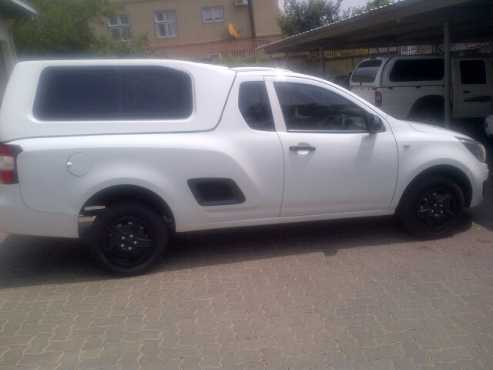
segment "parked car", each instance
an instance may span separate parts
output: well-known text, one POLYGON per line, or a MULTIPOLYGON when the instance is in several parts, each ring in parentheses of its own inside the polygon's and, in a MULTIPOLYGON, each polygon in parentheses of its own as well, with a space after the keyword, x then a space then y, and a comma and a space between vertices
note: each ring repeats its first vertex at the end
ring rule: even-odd
MULTIPOLYGON (((350 87, 352 91, 396 118, 413 120, 423 122, 442 122, 444 118, 444 58, 435 56, 402 56, 386 58, 373 58, 362 61, 355 69, 351 78, 350 87)), ((493 112, 493 59, 468 57, 452 59, 452 115, 453 119, 484 118, 493 112)))
POLYGON ((111 271, 126 274, 140 273, 150 267, 166 248, 172 234, 201 230, 396 214, 409 231, 421 237, 437 237, 452 232, 464 208, 477 206, 483 199, 483 184, 488 175, 484 147, 467 136, 430 126, 395 119, 347 90, 318 78, 286 71, 262 68, 230 68, 185 62, 158 60, 30 61, 17 64, 6 90, 0 116, 0 229, 8 233, 71 238, 86 237, 102 264, 111 271), (80 220, 95 219, 86 233, 82 232, 80 220))

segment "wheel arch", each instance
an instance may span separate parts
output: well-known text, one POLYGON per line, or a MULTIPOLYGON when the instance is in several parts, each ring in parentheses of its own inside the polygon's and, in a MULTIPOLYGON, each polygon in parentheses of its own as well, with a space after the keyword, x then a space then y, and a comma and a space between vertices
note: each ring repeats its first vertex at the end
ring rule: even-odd
POLYGON ((439 106, 443 108, 444 110, 444 105, 445 101, 443 95, 435 94, 429 94, 431 95, 426 95, 419 98, 413 103, 410 110, 409 111, 408 117, 411 117, 425 107, 434 106, 439 106))
POLYGON ((89 197, 82 206, 79 213, 82 216, 92 216, 102 211, 100 207, 106 207, 111 206, 112 203, 123 200, 131 200, 141 202, 147 205, 163 217, 166 223, 173 232, 175 229, 175 219, 173 211, 167 202, 159 195, 155 192, 139 185, 123 184, 121 185, 112 185, 98 191, 89 197))
POLYGON ((425 169, 420 172, 415 176, 412 179, 407 185, 401 195, 399 202, 398 208, 410 190, 416 183, 429 176, 434 175, 438 175, 446 177, 452 179, 461 189, 463 193, 466 207, 470 206, 472 200, 473 188, 471 182, 469 178, 464 171, 459 168, 452 165, 435 165, 425 169))

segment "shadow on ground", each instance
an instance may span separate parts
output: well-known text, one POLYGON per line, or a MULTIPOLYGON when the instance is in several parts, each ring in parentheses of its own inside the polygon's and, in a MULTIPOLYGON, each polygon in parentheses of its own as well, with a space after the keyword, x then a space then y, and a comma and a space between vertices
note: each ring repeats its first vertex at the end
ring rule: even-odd
MULTIPOLYGON (((359 247, 375 247, 413 241, 397 224, 392 217, 379 218, 273 226, 231 230, 194 233, 176 236, 171 249, 164 260, 156 268, 154 273, 211 265, 233 263, 251 260, 317 252, 323 253, 327 256, 335 255, 338 250, 359 247)), ((0 245, 0 288, 49 284, 63 284, 95 280, 110 279, 114 277, 103 274, 96 264, 87 246, 72 240, 67 240, 14 236, 8 236, 0 245)), ((470 227, 470 217, 464 220, 462 232, 470 227)))

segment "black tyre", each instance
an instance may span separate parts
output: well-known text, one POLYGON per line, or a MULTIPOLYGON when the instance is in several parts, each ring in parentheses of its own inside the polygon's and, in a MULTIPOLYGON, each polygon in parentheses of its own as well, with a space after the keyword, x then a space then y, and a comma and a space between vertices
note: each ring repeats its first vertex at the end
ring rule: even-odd
POLYGON ((169 232, 163 218, 150 207, 137 203, 116 203, 107 208, 103 213, 96 218, 91 233, 91 245, 97 258, 104 268, 110 272, 122 275, 133 275, 143 273, 159 260, 167 246, 169 232))
POLYGON ((459 186, 453 181, 446 177, 432 175, 426 178, 417 181, 408 189, 404 195, 398 210, 398 215, 403 225, 411 234, 420 238, 436 238, 446 236, 450 234, 456 229, 460 222, 465 206, 464 194, 459 186))

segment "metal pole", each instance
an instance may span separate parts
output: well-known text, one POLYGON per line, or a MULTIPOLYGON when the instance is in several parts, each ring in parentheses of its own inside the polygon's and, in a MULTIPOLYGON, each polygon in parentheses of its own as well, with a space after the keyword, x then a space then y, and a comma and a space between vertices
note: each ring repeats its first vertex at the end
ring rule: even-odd
POLYGON ((325 49, 321 48, 319 50, 319 55, 321 67, 321 72, 322 76, 324 76, 326 71, 325 60, 325 55, 324 50, 325 49))
POLYGON ((251 35, 253 39, 256 39, 257 35, 256 29, 256 25, 254 11, 254 6, 253 1, 255 0, 249 0, 248 3, 248 9, 250 21, 251 29, 251 35))
POLYGON ((444 48, 444 64, 445 68, 444 75, 444 111, 445 127, 449 127, 451 122, 451 109, 452 105, 451 96, 451 53, 450 30, 449 23, 445 22, 443 26, 444 48))

